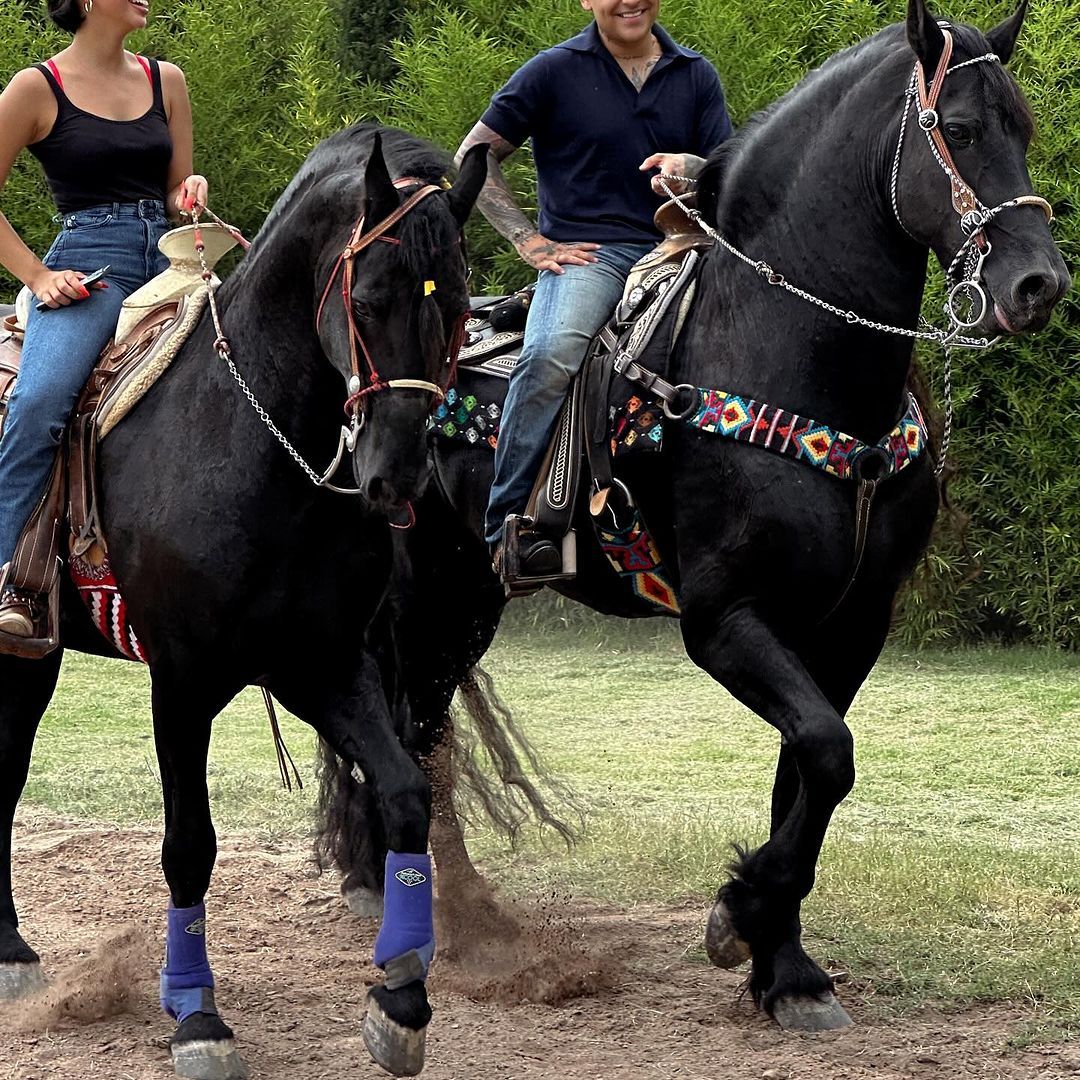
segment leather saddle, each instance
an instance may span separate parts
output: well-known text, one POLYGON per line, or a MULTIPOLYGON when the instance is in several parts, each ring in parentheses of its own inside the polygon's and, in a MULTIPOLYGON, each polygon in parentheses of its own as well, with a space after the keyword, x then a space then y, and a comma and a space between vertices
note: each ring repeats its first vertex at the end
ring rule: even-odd
MULTIPOLYGON (((702 251, 714 242, 671 200, 658 210, 654 221, 665 235, 664 240, 629 272, 622 298, 611 317, 594 339, 560 413, 551 443, 523 515, 509 517, 504 537, 503 573, 510 595, 531 592, 543 584, 575 577, 577 542, 573 521, 582 483, 593 485, 591 508, 594 517, 617 523, 620 534, 632 529, 634 506, 628 490, 613 478, 609 437, 612 382, 642 355, 651 356, 650 369, 663 372, 695 295, 697 270, 702 251), (521 577, 517 538, 520 530, 536 526, 552 537, 562 537, 562 573, 550 578, 521 577)), ((525 331, 529 291, 508 297, 475 299, 467 342, 459 357, 459 370, 508 381, 516 365, 525 331)), ((450 424, 435 422, 442 435, 475 442, 479 434, 494 442, 493 420, 497 420, 499 404, 480 406, 477 395, 462 394, 461 387, 449 412, 450 424)), ((602 544, 611 530, 595 523, 602 544)))
MULTIPOLYGON (((55 649, 59 642, 59 574, 69 553, 99 567, 107 559, 107 548, 97 512, 97 444, 132 410, 168 366, 199 321, 208 299, 193 241, 194 226, 186 226, 167 233, 158 244, 171 266, 124 301, 115 337, 103 351, 81 395, 59 449, 47 488, 26 525, 1 585, 45 598, 32 638, 0 634, 6 651, 37 658, 55 649), (63 537, 64 522, 68 525, 68 537, 63 537)), ((18 374, 29 296, 21 293, 16 307, 0 306, 0 434, 18 374)), ((206 263, 210 269, 237 241, 217 225, 202 225, 206 263)))

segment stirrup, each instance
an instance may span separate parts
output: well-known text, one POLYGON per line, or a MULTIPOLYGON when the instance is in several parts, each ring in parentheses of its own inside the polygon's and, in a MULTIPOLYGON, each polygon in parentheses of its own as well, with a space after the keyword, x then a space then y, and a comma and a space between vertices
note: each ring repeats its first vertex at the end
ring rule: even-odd
MULTIPOLYGON (((561 568, 559 572, 545 575, 529 575, 524 572, 520 559, 520 537, 522 532, 536 527, 533 519, 524 515, 507 515, 501 546, 501 558, 497 569, 508 597, 528 595, 551 583, 572 580, 577 574, 576 545, 576 533, 572 530, 561 539, 561 568)), ((558 544, 558 539, 552 536, 552 542, 558 544)))
MULTIPOLYGON (((31 608, 34 619, 34 631, 31 637, 0 632, 0 654, 14 656, 26 659, 41 659, 56 649, 59 644, 59 575, 57 575, 47 597, 39 597, 31 608)), ((6 589, 10 568, 6 565, 0 580, 0 595, 6 589)))

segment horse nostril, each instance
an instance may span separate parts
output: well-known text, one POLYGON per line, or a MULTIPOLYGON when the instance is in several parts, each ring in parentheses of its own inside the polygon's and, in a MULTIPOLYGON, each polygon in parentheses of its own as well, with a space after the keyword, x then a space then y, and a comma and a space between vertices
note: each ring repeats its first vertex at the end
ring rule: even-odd
POLYGON ((384 486, 384 481, 379 477, 375 477, 368 482, 367 489, 367 496, 370 501, 374 503, 378 503, 382 497, 384 486))
POLYGON ((1015 293, 1016 299, 1020 304, 1029 306, 1041 300, 1050 298, 1056 294, 1057 282, 1042 274, 1029 274, 1016 286, 1015 293))

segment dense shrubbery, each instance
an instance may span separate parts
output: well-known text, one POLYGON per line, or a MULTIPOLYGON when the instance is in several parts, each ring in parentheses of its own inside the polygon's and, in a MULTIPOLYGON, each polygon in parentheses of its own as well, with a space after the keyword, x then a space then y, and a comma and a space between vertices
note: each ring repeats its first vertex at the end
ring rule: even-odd
MULTIPOLYGON (((271 5, 244 0, 155 0, 149 28, 129 39, 133 49, 180 64, 187 76, 195 117, 196 167, 211 180, 211 207, 249 232, 254 232, 295 169, 318 139, 341 126, 346 99, 354 84, 342 77, 337 63, 342 32, 327 5, 306 0, 277 0, 271 5)), ((18 69, 52 54, 71 40, 45 19, 45 0, 7 0, 0 8, 0 80, 6 81, 18 69)), ((51 202, 37 163, 27 153, 21 156, 0 200, 0 206, 31 247, 43 252, 53 235, 51 202)))
MULTIPOLYGON (((579 30, 586 18, 576 0, 438 0, 394 5, 342 0, 331 6, 295 0, 259 5, 242 0, 158 0, 152 27, 135 41, 139 50, 179 62, 188 75, 195 110, 197 164, 212 180, 212 206, 251 232, 313 143, 347 119, 372 116, 416 130, 452 150, 485 107, 491 93, 528 55, 579 30), (342 54, 375 75, 397 70, 392 81, 381 83, 338 70, 342 54), (384 68, 380 37, 396 25, 404 28, 384 68)), ((903 605, 902 633, 912 642, 994 636, 1080 647, 1080 452, 1076 435, 1080 396, 1080 304, 1069 299, 1049 331, 1032 340, 957 359, 953 500, 971 520, 963 537, 953 522, 943 522, 935 547, 903 605)), ((667 0, 662 19, 675 36, 716 61, 737 123, 783 92, 828 55, 903 15, 903 0, 810 0, 798 6, 774 0, 667 0)), ((1041 128, 1030 158, 1036 188, 1059 207, 1058 235, 1071 267, 1076 264, 1080 231, 1073 209, 1080 199, 1080 0, 1042 0, 1029 17, 1015 69, 1031 100, 1041 128)), ((41 29, 43 2, 9 0, 0 11, 0 78, 59 47, 63 37, 41 29)), ((30 243, 42 250, 51 234, 48 201, 36 164, 24 159, 17 167, 0 204, 30 243)), ((518 285, 529 273, 485 224, 471 225, 472 253, 482 288, 518 285)), ((942 5, 942 14, 986 26, 1008 14, 1008 5, 958 0, 942 5)), ((522 153, 508 171, 525 207, 536 204, 528 154, 522 153)), ((941 356, 928 350, 923 361, 939 387, 941 356)), ((933 289, 927 305, 941 303, 933 289)))

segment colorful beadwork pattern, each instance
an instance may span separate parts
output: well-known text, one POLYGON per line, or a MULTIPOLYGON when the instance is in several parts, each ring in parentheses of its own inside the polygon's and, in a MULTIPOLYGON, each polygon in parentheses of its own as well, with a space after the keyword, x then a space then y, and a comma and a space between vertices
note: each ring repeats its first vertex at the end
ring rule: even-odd
POLYGON ((144 663, 148 662, 141 645, 129 621, 126 604, 121 595, 107 553, 100 565, 94 565, 83 556, 71 555, 69 559, 69 573, 98 630, 128 659, 144 663))
POLYGON ((618 575, 626 581, 639 598, 671 615, 681 614, 675 592, 666 574, 659 552, 647 531, 639 512, 635 507, 632 521, 623 530, 613 531, 596 522, 596 530, 603 552, 618 575))
POLYGON ((486 442, 492 449, 496 448, 502 409, 496 404, 481 405, 474 395, 461 395, 454 387, 447 391, 446 399, 436 408, 431 421, 434 428, 443 438, 455 441, 463 441, 471 445, 486 442))
POLYGON ((685 420, 690 426, 752 445, 756 445, 807 463, 841 479, 850 479, 860 458, 870 453, 883 461, 882 478, 899 472, 917 459, 925 450, 927 442, 926 424, 916 399, 910 393, 907 412, 894 429, 876 444, 869 444, 812 420, 771 405, 722 391, 698 388, 699 407, 685 420))
POLYGON ((657 402, 634 395, 625 404, 614 411, 611 424, 611 455, 616 459, 629 453, 645 450, 662 450, 663 428, 662 408, 657 402))

